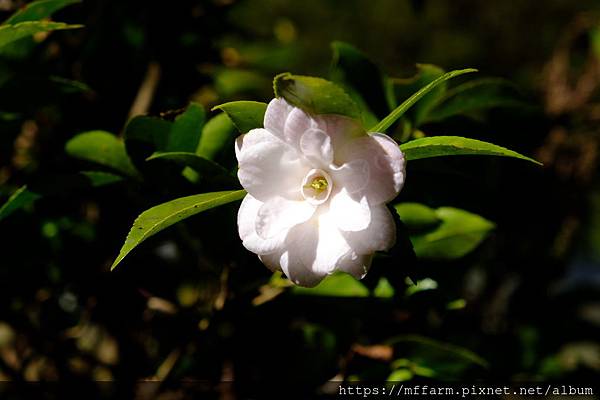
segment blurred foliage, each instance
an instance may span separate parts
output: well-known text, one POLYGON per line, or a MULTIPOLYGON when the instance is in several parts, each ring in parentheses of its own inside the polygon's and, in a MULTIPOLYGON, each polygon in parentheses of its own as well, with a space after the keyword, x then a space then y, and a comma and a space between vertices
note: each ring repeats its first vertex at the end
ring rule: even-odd
MULTIPOLYGON (((0 271, 0 381, 82 381, 81 394, 87 398, 186 398, 200 395, 249 397, 280 382, 294 382, 297 396, 327 397, 326 380, 503 381, 594 380, 600 370, 599 301, 600 192, 597 170, 600 72, 597 7, 594 1, 536 3, 417 1, 348 2, 271 0, 235 1, 211 0, 176 3, 43 0, 26 9, 20 1, 0 2, 4 24, 0 29, 0 173, 2 252, 0 271), (360 282, 336 274, 312 290, 293 288, 279 274, 272 275, 238 240, 235 219, 236 203, 209 210, 148 238, 112 272, 108 272, 133 221, 145 210, 196 194, 235 189, 233 138, 255 124, 263 106, 246 115, 232 101, 269 101, 273 76, 284 71, 327 77, 341 86, 359 107, 365 126, 372 126, 416 91, 450 70, 475 65, 481 76, 467 76, 439 85, 417 101, 387 132, 400 142, 450 135, 494 143, 540 159, 544 167, 506 158, 446 157, 409 161, 406 186, 395 202, 399 241, 389 254, 376 254, 371 272, 360 282), (439 257, 439 241, 452 250, 439 257), (113 386, 98 382, 115 379, 113 386)), ((0 385, 2 397, 20 397, 19 385, 0 385)), ((168 209, 167 224, 188 211, 168 209)), ((38 397, 58 398, 39 387, 38 397)))

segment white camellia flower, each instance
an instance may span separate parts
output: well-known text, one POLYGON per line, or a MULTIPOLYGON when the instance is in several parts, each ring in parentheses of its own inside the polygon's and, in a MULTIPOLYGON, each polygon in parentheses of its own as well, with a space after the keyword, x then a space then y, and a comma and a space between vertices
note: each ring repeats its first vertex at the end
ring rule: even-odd
POLYGON ((264 129, 254 129, 236 139, 236 154, 239 164, 238 178, 248 193, 241 204, 238 215, 239 233, 245 247, 258 255, 262 262, 272 270, 282 270, 289 279, 299 285, 311 287, 336 270, 347 272, 360 279, 367 273, 374 252, 388 250, 395 242, 395 223, 385 204, 397 196, 405 181, 405 162, 403 154, 394 140, 381 133, 366 133, 356 121, 340 115, 310 115, 280 99, 274 99, 268 105, 264 120, 264 129))

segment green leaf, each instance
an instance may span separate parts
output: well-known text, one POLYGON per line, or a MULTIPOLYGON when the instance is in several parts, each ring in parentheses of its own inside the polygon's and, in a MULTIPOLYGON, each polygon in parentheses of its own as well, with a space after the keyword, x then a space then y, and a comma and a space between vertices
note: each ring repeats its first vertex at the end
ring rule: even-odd
POLYGON ((514 85, 504 79, 494 78, 485 78, 467 82, 452 89, 446 92, 446 94, 437 101, 433 108, 426 117, 424 122, 430 122, 439 121, 452 116, 469 113, 478 110, 488 109, 498 107, 530 107, 528 103, 520 99, 520 95, 514 85))
POLYGON ((391 108, 395 107, 393 96, 393 90, 390 80, 386 75, 382 73, 378 66, 369 59, 366 55, 356 48, 347 43, 339 41, 334 41, 331 45, 333 52, 333 69, 332 73, 334 81, 343 83, 354 89, 362 98, 369 107, 369 109, 375 111, 380 117, 386 114, 391 108))
POLYGON ((541 165, 541 163, 531 158, 522 155, 516 152, 494 144, 473 139, 455 136, 436 136, 434 137, 427 137, 413 140, 400 145, 400 148, 404 153, 407 160, 413 160, 432 157, 464 155, 481 155, 511 157, 528 161, 541 165))
MULTIPOLYGON (((322 297, 351 297, 360 298, 373 297, 385 299, 391 298, 394 294, 394 290, 386 278, 381 278, 378 282, 371 295, 368 288, 351 275, 341 272, 336 272, 327 277, 320 283, 316 286, 312 288, 308 288, 295 285, 291 287, 291 293, 295 295, 324 296, 322 297)), ((273 285, 280 287, 285 285, 280 283, 273 285)))
POLYGON ((403 223, 411 230, 420 230, 437 225, 441 221, 434 210, 422 204, 405 202, 397 204, 394 207, 403 223))
MULTIPOLYGON (((443 75, 446 71, 438 66, 430 64, 416 64, 417 72, 413 77, 406 79, 399 79, 397 78, 392 80, 394 93, 398 101, 403 102, 420 89, 443 75)), ((428 93, 426 94, 412 106, 408 113, 414 126, 419 126, 422 121, 428 114, 430 110, 439 99, 443 96, 447 89, 447 82, 445 81, 440 83, 428 93)))
POLYGON ((232 149, 234 140, 236 136, 236 129, 229 117, 225 114, 219 114, 208 121, 204 127, 196 153, 205 158, 211 160, 215 160, 218 156, 222 154, 225 149, 232 149))
POLYGON ((0 207, 0 220, 4 219, 10 215, 14 212, 34 202, 38 199, 43 197, 39 194, 28 190, 27 184, 16 190, 9 198, 5 204, 0 207))
POLYGON ((275 76, 273 84, 275 96, 279 98, 282 97, 291 104, 313 114, 333 114, 344 115, 360 121, 361 115, 361 111, 358 106, 344 90, 332 82, 319 78, 314 77, 293 75, 289 73, 283 73, 275 76))
POLYGON ((441 222, 435 229, 419 234, 415 234, 410 237, 415 252, 419 258, 427 259, 446 260, 461 258, 476 248, 487 236, 495 226, 495 224, 478 215, 459 209, 448 207, 441 207, 434 211, 441 222))
POLYGON ((50 17, 55 12, 71 4, 79 3, 81 0, 38 0, 25 5, 17 11, 2 24, 11 24, 13 25, 21 22, 30 21, 36 21, 50 17))
POLYGON ((375 126, 369 130, 373 132, 384 132, 395 122, 413 105, 424 96, 439 85, 448 80, 467 73, 476 72, 476 69, 464 69, 462 70, 457 70, 446 73, 442 75, 425 86, 415 93, 401 104, 375 126))
POLYGON ((173 123, 157 117, 143 116, 137 116, 129 120, 125 128, 124 135, 125 146, 127 153, 137 167, 141 168, 145 165, 147 157, 158 151, 165 151, 170 131, 173 123))
POLYGON ((257 128, 262 128, 263 126, 264 117, 267 107, 267 103, 252 101, 236 101, 227 103, 226 103, 213 107, 212 111, 217 109, 223 111, 230 119, 240 133, 246 133, 251 130, 257 128))
POLYGON ((156 153, 149 157, 147 161, 155 160, 159 159, 172 161, 180 165, 190 167, 199 173, 204 176, 230 176, 229 171, 217 163, 198 155, 194 153, 180 152, 167 152, 165 153, 156 153))
POLYGON ((177 116, 171 127, 168 138, 167 145, 165 150, 169 152, 194 152, 198 145, 205 119, 205 113, 204 109, 201 105, 192 102, 183 113, 177 116))
POLYGON ((292 294, 319 296, 346 297, 369 297, 369 290, 361 283, 352 276, 345 273, 337 272, 325 278, 323 281, 313 288, 309 288, 298 286, 293 286, 291 290, 292 294))
POLYGON ((3 47, 20 39, 31 36, 40 32, 46 32, 56 30, 61 30, 81 28, 83 25, 71 25, 60 22, 36 21, 26 21, 28 22, 23 22, 13 25, 4 25, 0 26, 0 54, 2 51, 2 47, 3 47))
POLYGON ((89 131, 77 135, 71 139, 66 144, 65 149, 68 154, 73 157, 103 165, 130 177, 137 177, 138 173, 128 156, 126 152, 124 142, 109 132, 103 131, 89 131))
POLYGON ((105 172, 101 171, 81 171, 80 174, 86 178, 89 182, 92 187, 98 187, 107 185, 119 182, 124 179, 120 176, 105 172))
POLYGON ((246 193, 243 189, 234 191, 226 191, 200 194, 179 198, 153 207, 145 211, 137 217, 118 256, 111 267, 112 271, 132 250, 145 240, 168 227, 187 218, 206 210, 235 201, 242 199, 246 193))

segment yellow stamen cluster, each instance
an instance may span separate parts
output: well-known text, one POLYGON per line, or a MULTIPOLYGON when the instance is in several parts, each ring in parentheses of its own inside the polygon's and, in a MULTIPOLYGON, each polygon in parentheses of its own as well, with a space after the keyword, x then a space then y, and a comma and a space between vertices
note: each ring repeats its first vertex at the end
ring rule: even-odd
POLYGON ((309 186, 318 192, 321 192, 327 189, 328 185, 328 184, 327 180, 323 177, 317 177, 312 180, 312 181, 309 186))

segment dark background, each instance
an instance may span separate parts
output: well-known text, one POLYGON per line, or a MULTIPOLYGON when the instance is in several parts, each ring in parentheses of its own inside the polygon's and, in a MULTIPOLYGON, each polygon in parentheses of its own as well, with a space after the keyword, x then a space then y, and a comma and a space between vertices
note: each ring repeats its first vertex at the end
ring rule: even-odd
MULTIPOLYGON (((544 168, 513 160, 472 157, 409 162, 406 186, 396 201, 418 201, 433 207, 450 205, 475 212, 496 223, 497 229, 475 252, 453 262, 405 262, 402 257, 373 265, 372 276, 387 275, 398 292, 406 278, 436 280, 439 288, 391 300, 325 298, 284 294, 259 306, 252 305, 271 273, 240 245, 235 223, 236 203, 207 213, 149 239, 112 273, 108 271, 135 217, 146 208, 186 193, 159 179, 135 185, 120 184, 82 192, 60 192, 0 221, 0 378, 16 384, 0 385, 0 395, 13 396, 41 387, 16 385, 24 381, 79 382, 89 398, 111 396, 176 399, 202 394, 216 398, 240 398, 284 381, 294 382, 294 395, 323 396, 322 384, 335 377, 384 380, 394 368, 391 361, 401 359, 410 364, 404 377, 413 381, 506 382, 595 382, 600 368, 600 269, 600 192, 597 159, 600 113, 596 90, 600 81, 597 1, 342 1, 226 0, 177 2, 88 0, 55 13, 53 20, 85 24, 84 29, 54 33, 33 48, 3 61, 0 111, 14 115, 0 120, 0 194, 4 200, 22 184, 41 181, 53 186, 52 174, 78 171, 82 164, 64 155, 64 143, 79 132, 98 128, 120 135, 148 70, 159 73, 147 112, 153 115, 184 107, 191 99, 209 107, 234 99, 269 100, 272 96, 271 79, 278 72, 328 76, 331 60, 330 41, 343 39, 364 51, 392 77, 410 77, 417 63, 432 63, 447 69, 477 67, 481 76, 501 76, 516 83, 531 106, 526 109, 497 109, 476 120, 463 118, 422 127, 425 133, 465 136, 488 140, 542 160, 544 168), (46 76, 58 76, 83 82, 92 90, 73 92, 47 84, 46 76), (465 308, 448 310, 448 301, 465 299, 465 308), (487 362, 470 363, 471 352, 487 362), (387 343, 395 337, 405 338, 393 345, 387 343), (138 382, 157 378, 156 384, 138 382)), ((5 18, 23 2, 1 1, 5 18)))

